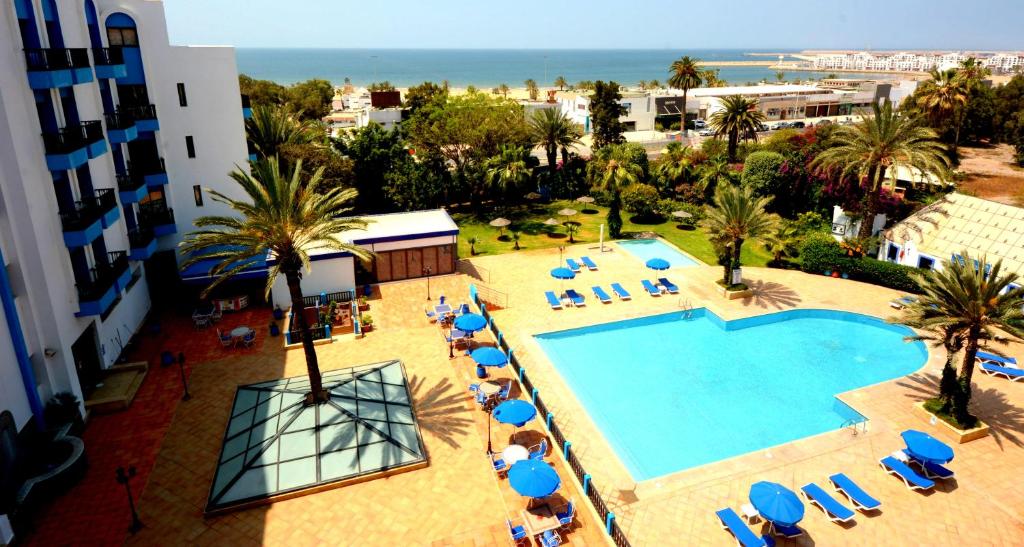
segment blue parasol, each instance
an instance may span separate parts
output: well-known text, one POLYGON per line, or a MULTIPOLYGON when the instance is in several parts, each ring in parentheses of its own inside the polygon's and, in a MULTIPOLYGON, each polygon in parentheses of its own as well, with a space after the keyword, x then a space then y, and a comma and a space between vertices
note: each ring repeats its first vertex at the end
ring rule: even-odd
POLYGON ((766 481, 762 481, 752 485, 748 496, 751 503, 763 518, 776 524, 787 526, 794 526, 804 517, 804 506, 795 493, 780 484, 766 481))
POLYGON ((511 424, 517 427, 522 427, 527 422, 535 418, 537 411, 535 407, 525 401, 517 399, 513 399, 500 403, 494 410, 492 414, 498 422, 506 424, 511 424))
POLYGON ((457 317, 454 322, 454 328, 470 333, 479 331, 485 328, 487 324, 487 320, 481 315, 472 313, 468 313, 457 317))
POLYGON ((670 264, 667 260, 660 258, 651 258, 646 262, 646 266, 651 269, 656 270, 666 270, 670 268, 670 264))
POLYGON ((563 267, 552 269, 550 273, 553 278, 562 280, 569 279, 574 279, 575 273, 570 269, 563 267))
POLYGON ((521 495, 532 498, 543 498, 551 495, 559 488, 561 480, 556 471, 544 461, 528 459, 519 461, 512 465, 508 472, 509 483, 515 491, 521 495))
POLYGON ((919 461, 941 464, 947 463, 953 459, 954 455, 952 448, 928 434, 924 432, 916 430, 905 430, 901 435, 907 446, 907 450, 910 456, 919 461))
POLYGON ((478 365, 492 367, 504 367, 508 361, 507 356, 500 349, 489 346, 480 347, 471 351, 470 356, 478 365))

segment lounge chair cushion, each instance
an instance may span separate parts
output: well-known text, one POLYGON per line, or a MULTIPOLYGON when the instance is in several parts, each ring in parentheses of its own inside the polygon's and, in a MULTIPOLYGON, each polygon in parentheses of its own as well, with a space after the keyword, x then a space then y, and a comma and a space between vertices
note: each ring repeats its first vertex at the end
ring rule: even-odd
POLYGON ((805 498, 814 505, 818 505, 821 509, 830 515, 830 520, 841 522, 846 522, 854 518, 855 514, 852 510, 843 505, 815 483, 810 483, 800 488, 805 498))
POLYGON ((605 292, 601 286, 593 286, 592 289, 595 296, 597 298, 604 303, 608 303, 612 300, 610 296, 605 292))
POLYGON ((645 279, 641 281, 645 290, 652 296, 660 296, 660 290, 650 281, 645 279))
POLYGON ((620 283, 612 283, 611 286, 612 289, 621 300, 629 300, 631 297, 630 293, 623 288, 620 283))
POLYGON ((1007 364, 1016 365, 1017 363, 1016 359, 1011 357, 1004 357, 982 351, 978 351, 976 354, 976 360, 984 362, 991 362, 995 364, 1007 364))
POLYGON ((545 296, 549 305, 550 305, 552 309, 561 309, 562 307, 561 301, 557 298, 554 292, 550 291, 546 291, 545 296))
POLYGON ((580 260, 588 269, 593 271, 598 269, 597 265, 587 256, 583 256, 580 260))
POLYGON ((566 289, 566 296, 572 301, 575 306, 585 306, 585 298, 580 294, 573 289, 566 289))
POLYGON ((658 279, 658 282, 664 287, 671 293, 678 293, 678 287, 666 278, 663 277, 658 279))
POLYGON ((892 474, 895 474, 903 480, 908 488, 926 490, 933 488, 935 483, 931 480, 918 474, 904 463, 891 456, 880 459, 880 464, 892 474))
POLYGON ((745 547, 761 547, 773 545, 775 543, 765 536, 759 536, 752 531, 733 509, 729 508, 725 508, 715 513, 722 524, 723 528, 731 533, 738 543, 745 547))
POLYGON ((1024 380, 1024 369, 1020 369, 1000 366, 985 362, 980 365, 980 367, 984 373, 995 376, 1001 376, 1013 381, 1019 381, 1024 380))
POLYGON ((851 479, 841 472, 828 477, 836 490, 846 496, 854 505, 858 510, 865 511, 869 511, 877 509, 881 506, 880 502, 868 494, 858 485, 851 479))

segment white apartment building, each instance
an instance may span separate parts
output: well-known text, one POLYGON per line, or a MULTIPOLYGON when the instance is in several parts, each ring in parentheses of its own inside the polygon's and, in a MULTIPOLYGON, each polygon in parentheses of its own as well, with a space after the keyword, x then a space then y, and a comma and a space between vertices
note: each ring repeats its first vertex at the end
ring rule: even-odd
POLYGON ((880 53, 857 52, 855 53, 825 53, 816 55, 811 64, 812 68, 819 70, 845 70, 891 72, 926 72, 934 68, 942 70, 959 66, 963 61, 973 56, 984 66, 996 73, 1010 73, 1024 66, 1024 53, 970 54, 962 52, 949 52, 945 53, 929 52, 916 53, 912 52, 880 53))
POLYGON ((42 407, 54 393, 68 391, 83 400, 143 323, 154 297, 171 298, 178 280, 175 247, 197 216, 227 212, 207 197, 203 188, 213 186, 229 195, 239 195, 226 173, 247 163, 243 108, 232 47, 186 47, 169 45, 162 2, 154 0, 15 0, 0 5, 0 301, 0 412, 10 411, 19 429, 42 415, 42 407))
MULTIPOLYGON (((653 96, 648 92, 622 91, 619 103, 625 108, 625 112, 620 118, 624 125, 626 131, 651 131, 655 129, 655 119, 657 115, 657 108, 653 96)), ((558 101, 563 112, 576 123, 582 126, 585 134, 591 132, 592 128, 590 113, 590 99, 588 94, 582 94, 570 92, 560 94, 558 101)))

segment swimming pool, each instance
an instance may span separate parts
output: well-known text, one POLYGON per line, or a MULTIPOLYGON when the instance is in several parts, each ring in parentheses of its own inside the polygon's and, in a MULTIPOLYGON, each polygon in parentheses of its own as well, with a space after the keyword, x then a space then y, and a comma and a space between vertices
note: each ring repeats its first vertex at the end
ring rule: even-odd
POLYGON ((835 398, 836 394, 909 374, 924 365, 928 354, 923 342, 904 343, 910 329, 863 315, 827 310, 793 310, 727 322, 702 307, 688 312, 678 312, 538 335, 537 341, 580 400, 637 482, 840 428, 845 422, 864 419, 855 411, 835 398))
POLYGON ((618 241, 617 244, 639 259, 644 263, 651 258, 661 258, 666 260, 670 263, 671 267, 689 267, 701 265, 701 263, 658 239, 637 239, 635 240, 628 240, 618 241))

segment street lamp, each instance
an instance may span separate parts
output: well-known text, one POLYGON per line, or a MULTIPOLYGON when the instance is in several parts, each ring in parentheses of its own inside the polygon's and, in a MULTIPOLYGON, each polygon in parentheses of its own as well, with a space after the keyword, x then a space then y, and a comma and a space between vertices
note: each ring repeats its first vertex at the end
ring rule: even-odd
POLYGON ((433 270, 428 266, 423 267, 423 274, 426 278, 427 293, 426 296, 427 301, 431 301, 430 290, 430 276, 433 270))
POLYGON ((130 481, 136 474, 136 468, 130 465, 126 470, 123 466, 119 466, 116 470, 116 479, 118 483, 125 486, 127 496, 132 516, 132 521, 129 528, 129 532, 133 535, 141 529, 143 525, 138 515, 134 502, 130 485, 130 481))

